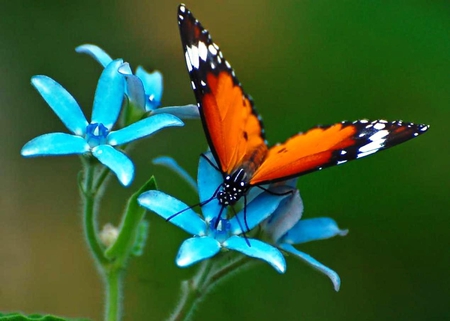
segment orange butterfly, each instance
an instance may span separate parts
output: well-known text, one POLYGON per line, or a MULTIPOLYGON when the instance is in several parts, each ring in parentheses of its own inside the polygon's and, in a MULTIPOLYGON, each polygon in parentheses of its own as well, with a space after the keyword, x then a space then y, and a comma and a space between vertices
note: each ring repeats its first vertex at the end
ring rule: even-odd
POLYGON ((281 181, 369 155, 407 141, 427 131, 429 125, 408 123, 400 121, 370 120, 360 120, 353 122, 344 121, 330 126, 318 126, 290 138, 283 143, 269 148, 265 139, 261 119, 254 108, 252 100, 243 90, 230 65, 225 59, 220 49, 213 41, 209 33, 182 3, 178 10, 178 21, 185 58, 206 136, 213 155, 223 175, 223 183, 214 196, 222 206, 233 205, 254 186, 281 181))

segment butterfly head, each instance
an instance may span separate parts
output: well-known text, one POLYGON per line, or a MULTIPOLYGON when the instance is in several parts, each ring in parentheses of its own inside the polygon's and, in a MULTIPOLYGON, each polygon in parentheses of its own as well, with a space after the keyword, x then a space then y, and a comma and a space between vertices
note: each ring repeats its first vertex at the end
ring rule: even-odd
POLYGON ((249 182, 249 176, 245 169, 239 168, 231 174, 225 176, 224 181, 219 192, 218 191, 217 197, 220 204, 224 206, 233 205, 243 196, 247 193, 250 187, 249 182))

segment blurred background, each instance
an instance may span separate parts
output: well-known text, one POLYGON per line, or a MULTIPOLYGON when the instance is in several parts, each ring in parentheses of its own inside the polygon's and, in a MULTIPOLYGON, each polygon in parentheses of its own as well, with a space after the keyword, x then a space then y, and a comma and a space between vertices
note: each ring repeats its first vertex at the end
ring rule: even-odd
MULTIPOLYGON (((195 320, 449 320, 450 170, 449 122, 450 114, 450 3, 446 1, 369 1, 301 0, 281 1, 197 0, 186 4, 210 31, 232 65, 263 117, 269 142, 275 143, 315 125, 362 118, 412 121, 431 124, 429 132, 415 140, 368 158, 301 177, 299 185, 305 205, 304 217, 330 216, 350 232, 347 236, 304 245, 299 248, 338 272, 342 280, 341 290, 336 294, 327 278, 292 258, 287 258, 288 272, 281 276, 267 265, 261 264, 229 279, 203 300, 195 320)), ((30 84, 31 75, 46 74, 61 83, 90 115, 94 92, 102 68, 90 57, 75 53, 74 48, 83 43, 96 43, 115 58, 122 57, 134 67, 140 64, 149 70, 158 69, 164 74, 165 91, 162 106, 194 103, 180 43, 176 19, 177 1, 0 1, 0 127, 2 152, 0 156, 0 311, 39 312, 100 320, 103 312, 103 292, 101 282, 84 243, 76 178, 80 165, 78 157, 22 159, 19 153, 24 143, 40 134, 67 130, 30 84)), ((195 267, 180 269, 173 263, 178 247, 187 234, 149 213, 151 233, 143 256, 132 260, 126 276, 124 320, 162 320, 171 312, 178 298, 180 281, 195 273, 195 267)), ((170 154, 195 177, 199 154, 205 150, 206 144, 200 121, 187 121, 184 129, 169 129, 137 144, 130 154, 136 165, 137 177, 132 186, 125 189, 112 179, 103 201, 99 225, 109 222, 117 224, 126 200, 150 175, 155 174, 161 189, 191 204, 196 202, 195 194, 170 171, 151 165, 155 156, 170 154)))

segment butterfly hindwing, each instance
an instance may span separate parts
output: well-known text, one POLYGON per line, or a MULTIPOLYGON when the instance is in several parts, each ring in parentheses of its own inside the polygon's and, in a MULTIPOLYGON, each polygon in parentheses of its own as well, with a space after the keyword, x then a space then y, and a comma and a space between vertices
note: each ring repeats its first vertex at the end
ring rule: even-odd
POLYGON ((184 5, 180 5, 178 12, 178 21, 186 63, 209 145, 224 177, 224 182, 221 190, 218 194, 219 202, 224 205, 232 204, 245 194, 251 186, 277 182, 363 157, 402 143, 427 131, 429 126, 397 121, 389 122, 384 120, 343 122, 328 126, 317 126, 303 133, 295 135, 284 142, 269 149, 266 144, 261 120, 255 110, 251 99, 243 90, 230 65, 225 59, 220 49, 213 41, 209 33, 184 5))
POLYGON ((303 133, 293 136, 283 143, 270 148, 267 157, 252 177, 250 184, 254 185, 283 180, 287 178, 298 176, 330 166, 342 164, 354 159, 361 158, 404 142, 417 136, 428 130, 429 126, 420 124, 406 123, 399 121, 390 122, 382 120, 369 121, 365 119, 353 122, 344 122, 324 127, 315 127, 303 133))
POLYGON ((206 135, 213 154, 223 173, 229 174, 254 150, 258 148, 267 148, 265 144, 262 125, 259 117, 255 110, 251 99, 243 90, 230 65, 225 59, 220 49, 213 41, 209 33, 191 13, 184 5, 180 5, 178 12, 178 20, 181 38, 187 66, 191 80, 191 84, 195 94, 206 135))

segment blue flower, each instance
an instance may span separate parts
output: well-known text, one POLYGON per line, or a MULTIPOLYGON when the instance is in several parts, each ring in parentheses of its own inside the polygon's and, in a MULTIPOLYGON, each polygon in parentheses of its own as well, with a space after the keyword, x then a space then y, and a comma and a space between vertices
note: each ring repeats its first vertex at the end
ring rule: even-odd
MULTIPOLYGON (((262 225, 262 231, 266 235, 262 238, 270 240, 268 242, 280 249, 305 262, 317 270, 328 276, 332 282, 335 290, 338 291, 340 286, 340 279, 337 273, 316 260, 309 255, 296 249, 293 245, 295 245, 317 240, 327 239, 338 235, 343 236, 347 234, 349 230, 341 230, 333 219, 325 217, 306 219, 301 219, 303 211, 303 205, 298 189, 295 193, 284 199, 276 210, 262 225)), ((295 179, 287 184, 295 187, 295 179)))
MULTIPOLYGON (((126 78, 127 83, 126 94, 131 104, 138 107, 143 111, 153 114, 168 113, 176 116, 182 119, 195 119, 199 118, 198 107, 194 105, 176 106, 160 108, 163 89, 163 80, 162 75, 158 70, 150 73, 146 71, 143 67, 138 66, 134 76, 128 63, 125 63, 119 70, 126 78)), ((104 68, 113 60, 108 54, 96 45, 89 44, 85 44, 75 48, 78 53, 85 53, 91 56, 99 62, 104 68)))
MULTIPOLYGON (((181 267, 189 266, 199 261, 213 257, 222 250, 233 250, 252 257, 265 261, 281 273, 285 272, 286 266, 282 253, 274 247, 257 239, 242 236, 248 226, 250 230, 258 225, 272 213, 274 212, 284 197, 273 195, 267 192, 262 192, 246 205, 246 217, 247 227, 244 223, 244 209, 230 219, 222 218, 217 222, 221 207, 217 199, 213 199, 202 206, 202 216, 196 213, 184 203, 160 191, 152 190, 139 195, 138 201, 141 206, 156 213, 165 219, 170 219, 171 223, 181 228, 194 236, 184 241, 179 250, 176 260, 177 265, 181 267), (172 215, 182 211, 179 215, 172 217, 172 215)), ((205 158, 200 158, 198 177, 198 189, 201 203, 209 200, 223 180, 222 176, 205 158)))
MULTIPOLYGON (((301 219, 304 207, 300 194, 296 187, 296 178, 288 181, 273 184, 269 187, 272 193, 280 194, 289 191, 294 191, 280 200, 275 210, 273 206, 264 213, 255 211, 251 215, 267 217, 264 221, 259 223, 261 227, 258 237, 265 242, 274 246, 283 252, 301 260, 328 276, 332 282, 335 290, 338 291, 340 286, 340 279, 337 273, 322 264, 309 255, 298 250, 293 246, 311 241, 325 239, 339 235, 343 236, 347 234, 348 230, 341 230, 333 219, 324 217, 323 218, 301 219)), ((202 162, 199 168, 199 184, 198 189, 201 194, 201 200, 208 200, 217 187, 221 183, 222 177, 215 169, 211 168, 202 169, 202 162)), ((160 157, 152 161, 156 164, 163 165, 171 169, 184 179, 196 190, 195 184, 190 176, 172 159, 168 157, 160 157)), ((175 213, 188 207, 183 203, 171 210, 169 204, 166 214, 161 215, 156 208, 161 205, 156 204, 157 200, 146 197, 146 201, 153 204, 149 208, 167 219, 170 213, 175 213)), ((212 222, 220 209, 216 204, 209 205, 209 203, 203 206, 203 212, 206 217, 205 221, 212 222)), ((260 197, 274 196, 273 194, 261 193, 261 190, 253 188, 246 199, 258 201, 260 197)), ((189 225, 191 220, 199 220, 194 218, 186 217, 186 221, 172 222, 186 230, 189 225)), ((180 248, 180 253, 184 256, 193 257, 202 256, 194 252, 196 248, 194 245, 193 250, 189 249, 184 252, 180 248)), ((159 196, 159 192, 151 191, 150 197, 159 196)), ((167 201, 170 205, 171 199, 167 200, 162 196, 161 202, 167 201)), ((242 217, 235 222, 239 224, 242 220, 242 217)), ((238 231, 242 234, 242 228, 238 231)), ((213 256, 217 252, 211 252, 213 256)), ((210 159, 214 164, 214 159, 210 159)), ((252 224, 250 228, 256 226, 252 224)), ((195 235, 194 231, 189 231, 195 235)), ((242 211, 238 214, 242 215, 242 211)))
POLYGON ((161 114, 146 118, 129 126, 115 131, 111 130, 119 115, 124 93, 124 76, 117 71, 123 64, 122 60, 118 59, 110 62, 103 71, 98 82, 93 105, 92 118, 89 124, 80 107, 72 95, 68 92, 58 83, 49 77, 41 75, 32 77, 31 82, 55 113, 73 134, 61 133, 50 133, 39 136, 25 144, 21 151, 22 156, 27 157, 58 155, 83 154, 90 153, 115 173, 121 183, 126 186, 130 184, 134 175, 134 166, 130 159, 123 153, 113 147, 145 137, 163 128, 173 126, 183 126, 183 122, 173 115, 161 114))

